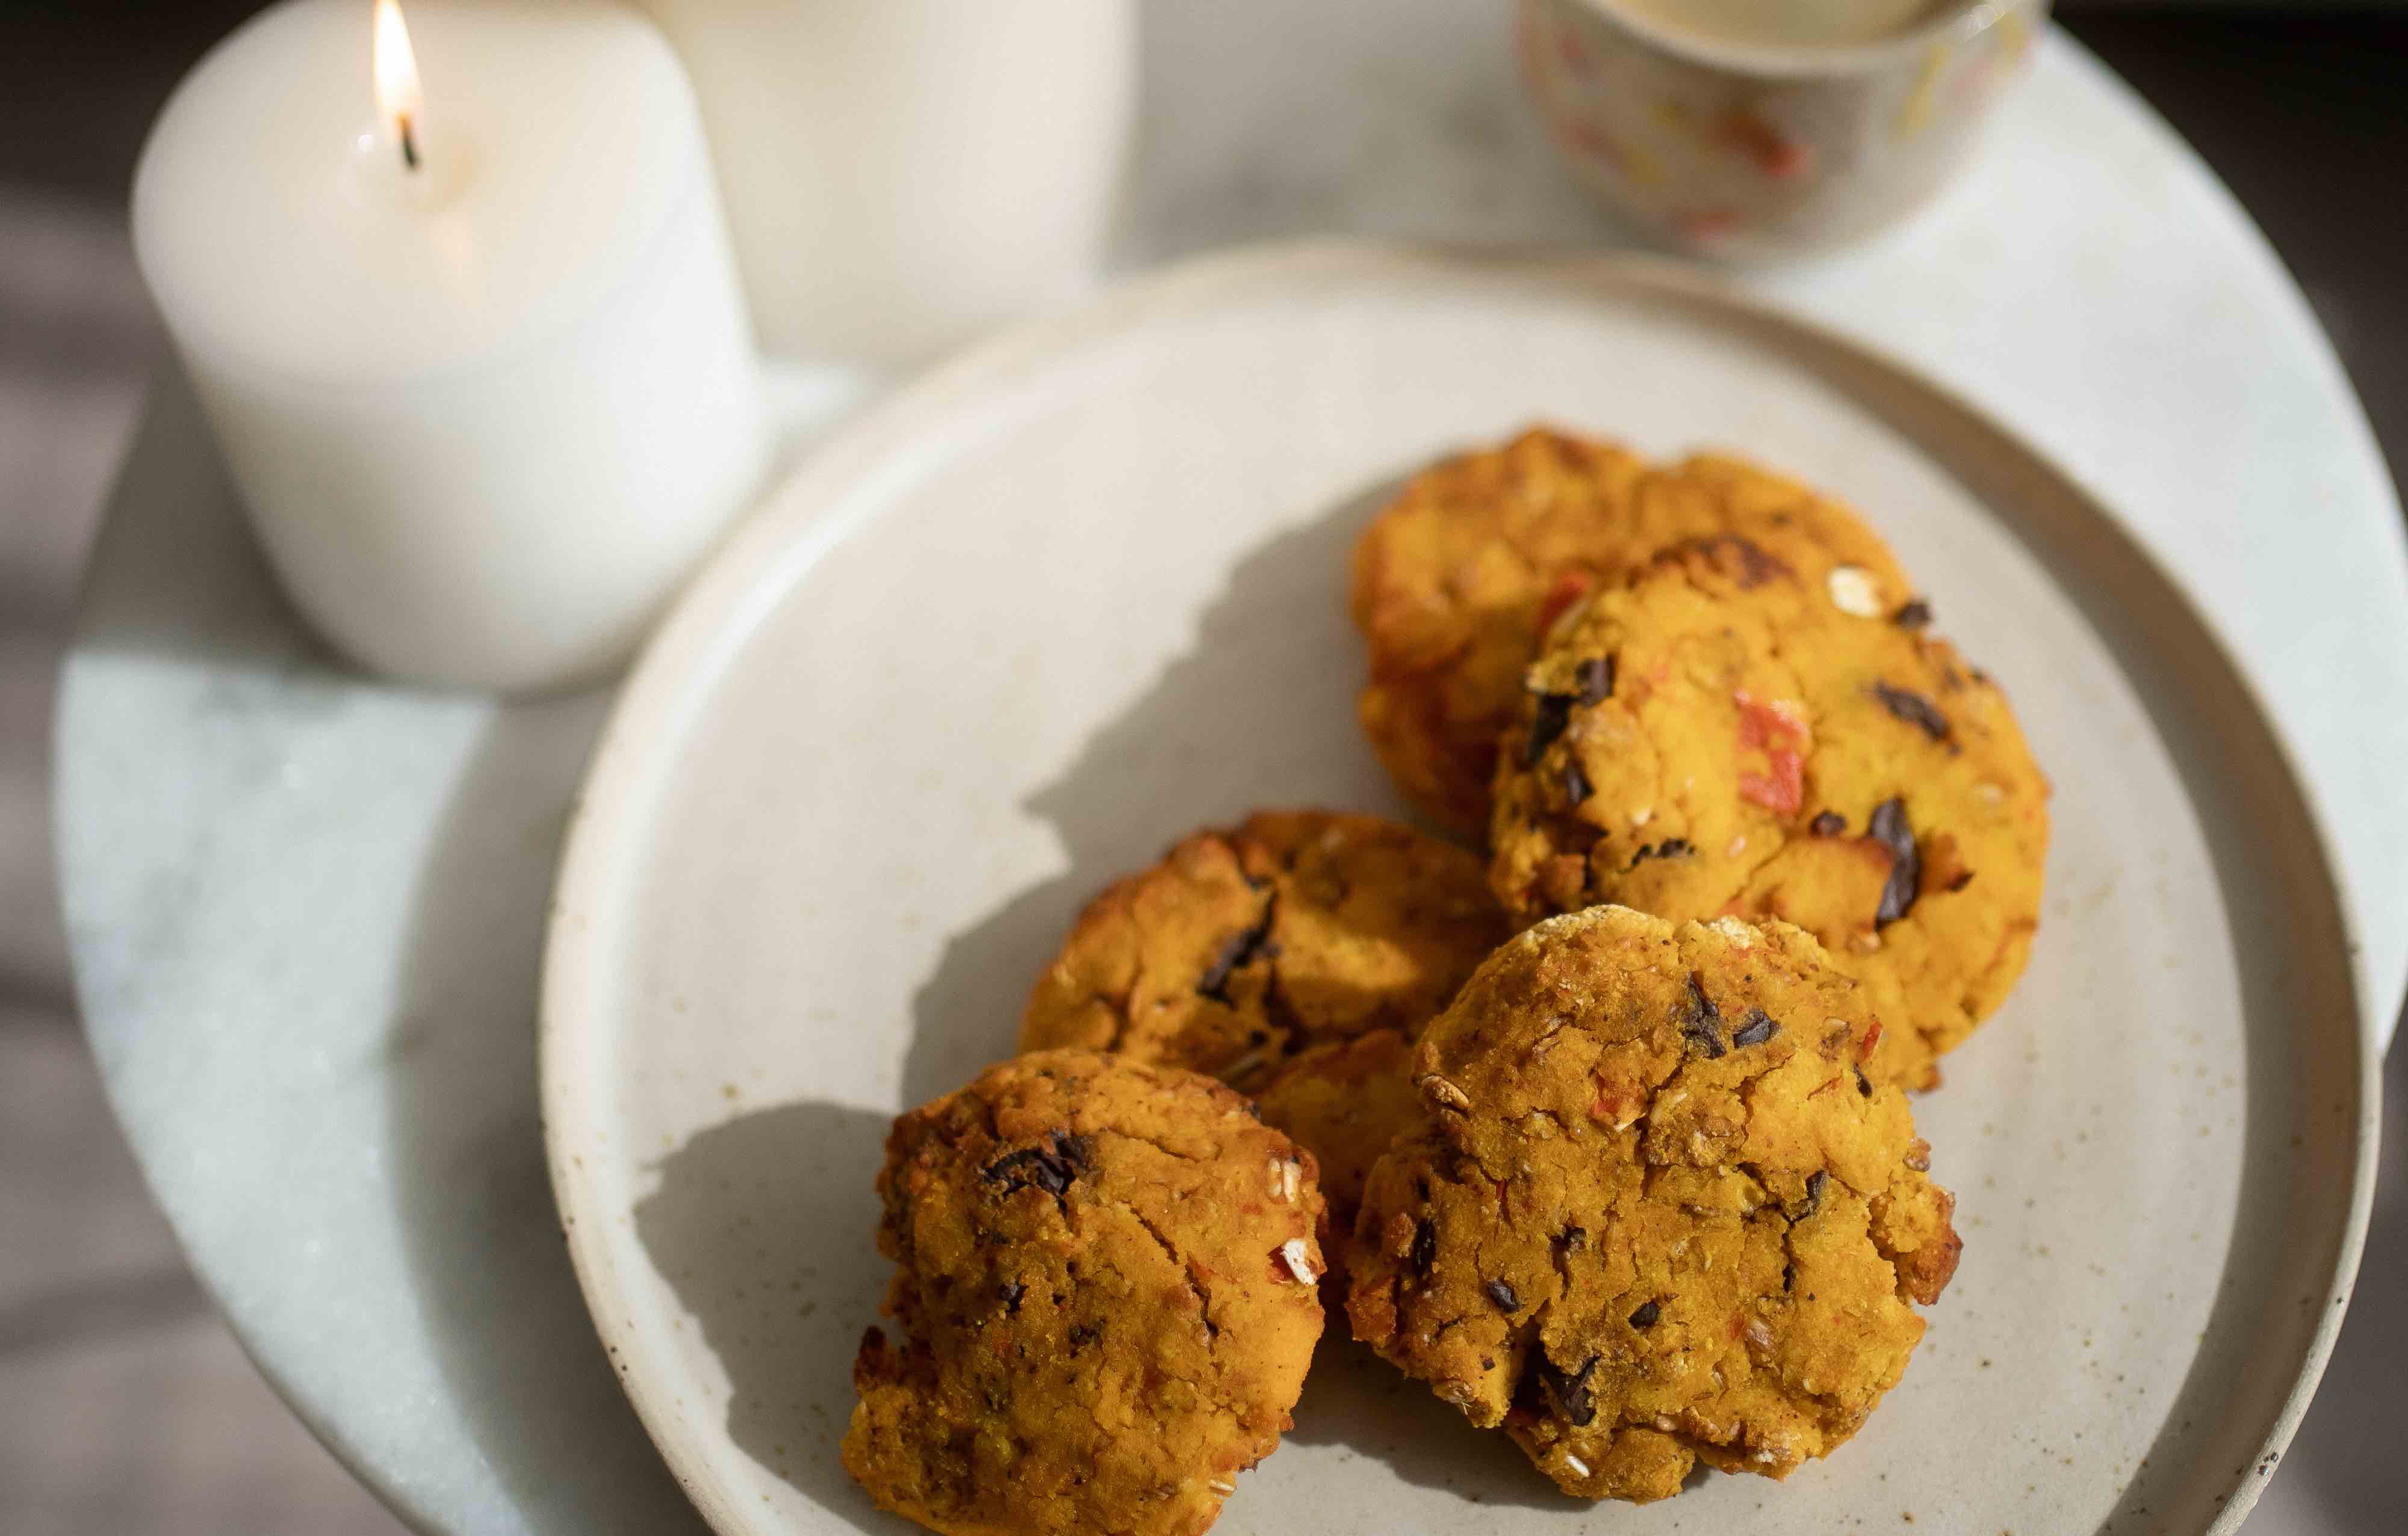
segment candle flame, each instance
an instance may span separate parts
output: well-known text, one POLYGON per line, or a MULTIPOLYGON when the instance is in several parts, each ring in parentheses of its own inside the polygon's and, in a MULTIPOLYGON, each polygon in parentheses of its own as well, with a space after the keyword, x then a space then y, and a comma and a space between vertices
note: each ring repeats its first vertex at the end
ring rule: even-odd
POLYGON ((407 166, 414 170, 418 163, 415 132, 423 108, 420 79, 408 31, 396 0, 375 0, 373 28, 373 68, 378 108, 381 120, 391 127, 407 166))

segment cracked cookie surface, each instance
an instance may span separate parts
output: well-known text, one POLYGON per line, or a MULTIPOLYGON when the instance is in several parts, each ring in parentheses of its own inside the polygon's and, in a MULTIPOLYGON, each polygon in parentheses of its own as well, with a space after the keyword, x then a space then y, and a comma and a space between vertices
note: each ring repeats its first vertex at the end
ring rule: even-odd
POLYGON ((1847 509, 1797 482, 1733 457, 1705 453, 1654 468, 1622 447, 1550 429, 1531 429, 1501 447, 1455 456, 1414 476, 1359 538, 1352 557, 1349 608, 1369 646, 1370 676, 1357 705, 1363 727, 1399 787, 1439 823, 1468 838, 1485 834, 1497 743, 1518 706, 1523 673, 1554 619, 1676 539, 1740 531, 1819 579, 1827 567, 1846 565, 1890 602, 1904 601, 1911 588, 1883 540, 1847 509))
POLYGON ((878 1184, 884 1209, 878 1245, 898 1267, 885 1307, 903 1337, 869 1329, 853 1370, 860 1400, 841 1449, 844 1465, 880 1504, 939 1532, 997 1536, 1094 1529, 1122 1536, 1191 1536, 1213 1524, 1236 1474, 1272 1452, 1287 1427, 1325 1317, 1317 1294, 1321 1203, 1312 1155, 1254 1117, 1240 1095, 1202 1075, 1067 1049, 1025 1055, 990 1069, 967 1087, 896 1119, 878 1184))
POLYGON ((1573 1496, 1646 1500, 1675 1494, 1695 1462, 1780 1478, 1849 1438, 1900 1375, 1925 1326, 1910 1303, 1936 1300, 1957 1261, 1950 1195, 1931 1183, 1904 1095, 1859 1071, 1877 1027, 1856 985, 1829 967, 1813 937, 1784 925, 1672 924, 1622 908, 1602 907, 1545 921, 1502 947, 1423 1037, 1414 1064, 1426 1114, 1374 1167, 1351 1257, 1350 1317, 1354 1334, 1484 1428, 1503 1425, 1542 1472, 1573 1496))
POLYGON ((1887 1030, 1872 1071, 1911 1089, 1937 1083, 1933 1057, 1959 1044, 2004 998, 2023 968, 2038 921, 2047 840, 2046 786, 2000 690, 1928 631, 1928 607, 1862 588, 1832 569, 1815 577, 1782 551, 1729 537, 1673 546, 1626 585, 1601 593, 1563 624, 1527 672, 1495 786, 1492 877, 1498 896, 1519 921, 1612 901, 1677 920, 1722 915, 1784 919, 1816 934, 1840 968, 1864 983, 1887 1030))
POLYGON ((1258 812, 1234 830, 1198 832, 1179 842, 1156 866, 1116 883, 1092 902, 1033 991, 1023 1020, 1022 1049, 1078 1046, 1207 1072, 1260 1099, 1266 1119, 1300 1140, 1320 1157, 1336 1230, 1347 1229, 1364 1174, 1395 1128, 1383 1116, 1411 1102, 1402 1081, 1376 1082, 1383 1064, 1400 1072, 1407 1045, 1509 930, 1475 854, 1409 827, 1368 815, 1300 811, 1258 812), (1359 1089, 1347 1103, 1334 1098, 1350 1086, 1359 1089))

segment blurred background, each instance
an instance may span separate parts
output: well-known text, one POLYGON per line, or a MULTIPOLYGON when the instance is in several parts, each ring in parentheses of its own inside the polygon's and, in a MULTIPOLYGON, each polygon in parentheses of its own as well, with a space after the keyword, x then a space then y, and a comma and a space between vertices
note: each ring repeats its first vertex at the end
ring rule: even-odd
MULTIPOLYGON (((136 151, 165 93, 200 52, 256 7, 242 0, 7 0, 0 4, 0 1531, 11 1535, 338 1536, 400 1530, 310 1438, 252 1371, 184 1265, 110 1119, 79 1026, 51 877, 46 765, 54 671, 73 611, 79 569, 118 460, 165 349, 125 245, 124 204, 136 151)), ((2059 0, 2059 21, 2157 106, 2237 193, 2300 280, 2355 380, 2394 471, 2408 459, 2408 294, 2389 222, 2408 149, 2408 6, 2176 5, 2059 0)), ((2408 1521, 2408 1463, 2401 1427, 2408 1358, 2408 1178, 2402 1170, 2408 1055, 2393 1053, 2383 1178, 2357 1301, 2315 1410, 2247 1528, 2253 1536, 2376 1536, 2408 1521)))

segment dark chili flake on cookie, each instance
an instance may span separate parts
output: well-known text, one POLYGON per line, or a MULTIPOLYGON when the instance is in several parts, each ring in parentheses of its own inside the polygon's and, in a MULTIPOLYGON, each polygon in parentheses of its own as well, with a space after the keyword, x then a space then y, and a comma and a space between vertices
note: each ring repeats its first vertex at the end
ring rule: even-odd
POLYGON ((1582 706, 1593 706, 1612 696, 1614 682, 1614 662, 1611 656, 1584 659, 1578 664, 1574 672, 1578 701, 1582 706))
POLYGON ((1502 1279, 1488 1281, 1484 1288, 1486 1296, 1498 1309, 1511 1316, 1521 1310, 1521 1302, 1517 1293, 1512 1285, 1502 1279))
POLYGON ((1426 1218, 1416 1221, 1409 1254, 1409 1261, 1416 1275, 1426 1280, 1432 1274, 1437 1255, 1437 1236, 1433 1223, 1426 1218))
POLYGON ((1538 696, 1529 735, 1523 748, 1522 762, 1525 767, 1534 766, 1546 750, 1566 729, 1574 696, 1568 694, 1544 693, 1538 696))
POLYGON ((1268 906, 1259 923, 1227 939, 1197 983, 1197 994, 1226 1005, 1230 1000, 1226 991, 1232 974, 1257 958, 1275 957, 1278 947, 1269 940, 1273 914, 1268 906))
POLYGON ((1584 1228, 1577 1225, 1568 1226, 1558 1236, 1556 1242, 1566 1252, 1578 1251, 1585 1246, 1587 1234, 1584 1228))
POLYGON ((1661 1308, 1657 1301, 1652 1299, 1642 1303, 1629 1314, 1628 1321, 1632 1328, 1643 1330, 1652 1328, 1659 1320, 1661 1308))
POLYGON ((982 1171, 988 1180, 1006 1184, 1006 1196, 1031 1184, 1060 1199, 1090 1159, 1091 1148, 1084 1137, 1058 1132, 1051 1134, 1049 1147, 1028 1147, 1010 1153, 992 1163, 982 1171))
POLYGON ((1819 1209, 1829 1177, 1828 1170, 1818 1170, 1808 1177, 1805 1187, 1805 1205, 1797 1219, 1803 1219, 1815 1213, 1819 1209))
POLYGON ((1732 1037, 1732 1044, 1742 1049, 1762 1044, 1772 1039, 1779 1031, 1780 1025, 1760 1009, 1751 1009, 1732 1037))
POLYGON ((1656 844, 1641 844, 1634 854, 1625 872, 1650 859, 1684 857, 1694 853, 1694 847, 1686 839, 1671 838, 1656 844))
POLYGON ((1928 626, 1933 620, 1933 611, 1928 602, 1920 596, 1905 602, 1892 616, 1892 622, 1902 628, 1918 629, 1928 626))
POLYGON ((1873 1097, 1874 1089, 1869 1078, 1859 1067, 1852 1068, 1855 1072, 1857 1087, 1860 1097, 1868 1098, 1873 1097))
POLYGON ((1564 791, 1569 806, 1578 807, 1593 794, 1593 788, 1579 759, 1575 756, 1567 756, 1562 778, 1564 791))
POLYGON ((997 1286, 997 1297, 1003 1301, 1008 1315, 1016 1315, 1026 1291, 1026 1285, 1019 1283, 1006 1283, 997 1286))
POLYGON ((1933 741, 1944 741, 1950 734, 1950 725, 1944 714, 1928 699, 1919 694, 1877 681, 1873 685, 1873 693, 1885 709, 1895 717, 1920 729, 1933 741))
POLYGON ((1577 1427, 1586 1427, 1595 1420, 1596 1412, 1589 1382, 1599 1357, 1593 1355, 1575 1371, 1567 1373, 1548 1359, 1541 1349, 1532 1354, 1531 1368, 1554 1402, 1558 1415, 1577 1427))
POLYGON ((1845 817, 1834 811, 1826 811, 1817 814, 1810 823, 1809 831, 1816 837, 1835 837, 1844 832, 1847 825, 1845 817))
POLYGON ((1914 904, 1918 889, 1920 867, 1914 833, 1908 822, 1901 798, 1895 797, 1881 803, 1872 812, 1869 825, 1870 835, 1890 851, 1893 861, 1875 915, 1876 928, 1904 916, 1914 904))
POLYGON ((1774 579, 1793 576, 1791 567, 1753 541, 1735 535, 1717 535, 1696 540, 1696 547, 1705 553, 1716 567, 1731 576, 1742 590, 1752 590, 1774 579))
POLYGON ((1688 1000, 1680 1019, 1680 1028, 1684 1038, 1709 1058, 1720 1058, 1727 1049, 1721 1036, 1721 1016, 1716 1005, 1704 994, 1699 977, 1693 971, 1687 980, 1688 1000))

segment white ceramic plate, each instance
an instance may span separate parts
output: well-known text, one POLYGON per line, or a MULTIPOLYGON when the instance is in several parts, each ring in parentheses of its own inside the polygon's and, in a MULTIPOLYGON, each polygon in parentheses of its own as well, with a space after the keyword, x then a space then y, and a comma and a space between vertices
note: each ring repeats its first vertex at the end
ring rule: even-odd
POLYGON ((1268 802, 1399 810, 1352 721, 1362 657, 1342 612, 1342 564, 1354 531, 1401 475, 1538 418, 1623 436, 1651 452, 1727 444, 1799 473, 1866 510, 1928 588, 1943 629, 2004 682, 2057 789, 2047 914, 2023 986, 1917 1109, 1968 1248, 1906 1380, 1852 1444, 1784 1485, 1722 1475, 1644 1511, 1567 1502, 1488 1437, 1343 1340, 1326 1339, 1285 1448, 1241 1482, 1219 1529, 1235 1532, 1706 1530, 2176 1531, 2231 1529, 2298 1419, 2340 1318, 2371 1182, 2372 1076, 2326 855, 2286 759, 2209 629, 2100 508, 2000 429, 1897 366, 1662 264, 1321 246, 1207 260, 977 352, 884 406, 816 456, 689 593, 627 688, 595 764, 558 887, 544 985, 542 1078, 555 1188, 595 1322, 646 1426, 703 1513, 722 1533, 894 1530, 838 1466, 853 1351, 883 1290, 871 1184, 887 1119, 1010 1051, 1025 991, 1084 897, 1187 830, 1268 802))

